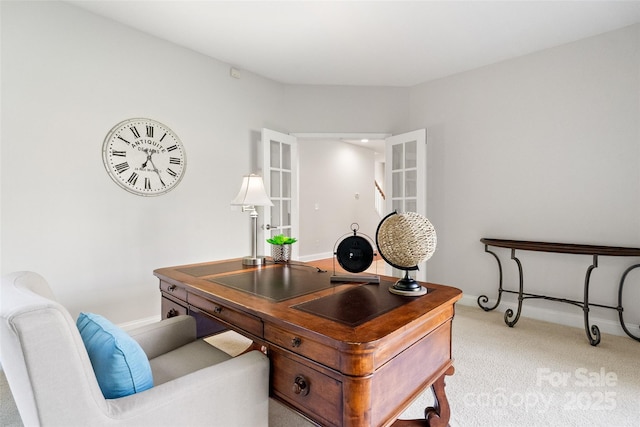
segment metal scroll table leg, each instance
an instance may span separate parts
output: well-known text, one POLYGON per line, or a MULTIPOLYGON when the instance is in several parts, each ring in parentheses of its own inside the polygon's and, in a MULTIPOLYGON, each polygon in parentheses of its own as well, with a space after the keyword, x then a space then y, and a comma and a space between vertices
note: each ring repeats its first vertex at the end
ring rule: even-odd
POLYGON ((499 271, 499 280, 498 297, 496 302, 494 306, 491 307, 483 305, 488 303, 489 299, 486 295, 482 295, 478 297, 477 302, 480 307, 485 311, 490 311, 495 309, 500 304, 501 298, 503 291, 502 282, 503 284, 503 277, 501 263, 499 257, 493 252, 488 249, 488 245, 485 245, 485 252, 489 253, 494 256, 497 262, 499 271))
POLYGON ((640 336, 633 335, 627 328, 623 319, 623 310, 622 301, 623 289, 624 283, 629 272, 636 268, 640 268, 640 264, 636 264, 628 268, 623 274, 619 285, 618 298, 618 304, 617 311, 618 309, 620 323, 623 329, 627 335, 637 341, 640 341, 640 336))
POLYGON ((513 327, 518 321, 521 313, 522 305, 524 297, 523 296, 523 271, 521 263, 515 255, 515 249, 512 249, 511 253, 511 257, 516 263, 518 267, 519 275, 519 281, 518 304, 517 312, 514 319, 514 314, 512 309, 507 309, 505 312, 504 321, 509 327, 513 327), (509 318, 513 318, 514 320, 509 320, 509 318))
POLYGON ((598 267, 598 256, 593 254, 593 263, 587 270, 585 278, 584 291, 584 299, 583 306, 584 316, 585 330, 589 341, 592 346, 595 346, 599 344, 601 339, 601 335, 598 326, 594 325, 590 327, 589 324, 589 292, 590 278, 592 270, 598 267))

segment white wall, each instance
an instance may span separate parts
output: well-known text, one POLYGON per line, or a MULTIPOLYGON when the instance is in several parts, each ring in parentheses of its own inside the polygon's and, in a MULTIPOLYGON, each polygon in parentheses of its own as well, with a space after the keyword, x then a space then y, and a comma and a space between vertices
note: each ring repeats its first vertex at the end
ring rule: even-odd
POLYGON ((374 152, 365 148, 334 140, 312 140, 299 140, 300 184, 300 224, 301 240, 300 238, 300 258, 309 260, 333 256, 334 247, 337 241, 346 234, 351 233, 351 223, 359 224, 359 231, 373 239, 379 219, 375 210, 374 193, 374 152))
MULTIPOLYGON (((301 141, 300 154, 301 163, 300 188, 300 254, 304 260, 332 254, 336 240, 350 231, 351 222, 359 222, 362 232, 374 239, 377 225, 375 209, 370 217, 364 210, 376 207, 373 199, 374 161, 373 152, 330 140, 301 141), (354 194, 360 192, 360 199, 356 201, 354 194), (320 210, 315 210, 315 202, 320 204, 320 210)), ((286 85, 284 93, 285 114, 288 129, 293 133, 401 133, 408 129, 410 88, 382 87, 359 87, 298 85, 286 85)))
POLYGON ((289 85, 285 87, 285 112, 290 132, 301 133, 398 133, 407 131, 409 116, 409 88, 389 87, 374 87, 360 86, 356 87, 336 86, 289 85))
MULTIPOLYGON (((496 263, 478 240, 483 237, 606 245, 640 247, 640 25, 631 27, 418 86, 411 90, 411 128, 426 127, 428 137, 428 215, 438 231, 438 249, 429 263, 429 280, 458 286, 468 295, 487 294, 495 299, 498 277, 496 263)), ((531 290, 581 300, 585 271, 592 261, 590 256, 553 255, 518 252, 524 268, 525 285, 531 290)), ((623 269, 639 259, 618 259, 600 257, 600 267, 592 273, 592 300, 616 306, 618 285, 623 269)), ((640 272, 639 268, 629 278, 625 287, 625 321, 640 323, 640 272)), ((510 260, 508 251, 502 251, 507 284, 517 289, 516 264, 510 260)), ((557 320, 567 312, 582 316, 580 309, 554 303, 539 304, 554 310, 548 319, 557 320)), ((594 315, 617 320, 615 311, 594 309, 594 315)), ((529 306, 537 306, 536 301, 526 301, 524 314, 529 306)))
MULTIPOLYGON (((640 25, 411 88, 287 86, 244 72, 241 80, 230 79, 228 65, 140 33, 65 4, 53 2, 2 2, 1 256, 1 273, 24 269, 38 270, 50 280, 60 300, 72 310, 96 311, 120 323, 159 313, 158 282, 151 273, 154 268, 248 254, 249 217, 229 207, 242 177, 256 160, 253 149, 262 126, 285 132, 376 132, 397 134, 426 126, 428 143, 428 215, 438 231, 438 249, 429 263, 430 280, 460 287, 468 296, 494 292, 497 278, 495 261, 483 251, 479 238, 489 237, 640 246, 640 25), (142 198, 124 192, 109 179, 101 160, 101 144, 108 130, 120 120, 143 115, 164 122, 178 133, 187 149, 188 164, 185 178, 175 190, 159 198, 142 198)), ((539 290, 579 298, 588 258, 522 253, 526 281, 539 290)), ((615 304, 615 288, 622 268, 630 262, 603 258, 593 276, 594 299, 615 304)), ((640 300, 640 275, 637 271, 627 284, 628 301, 640 300)), ((552 320, 578 308, 548 303, 552 320)), ((640 308, 627 302, 624 318, 640 324, 640 308)), ((505 260, 505 273, 513 284, 514 262, 505 260)), ((617 315, 612 310, 594 313, 610 319, 617 315)))
POLYGON ((81 310, 102 313, 118 323, 159 314, 158 280, 151 274, 155 268, 246 255, 249 251, 249 216, 239 211, 232 211, 229 204, 239 189, 242 175, 251 172, 252 147, 262 127, 282 128, 283 85, 245 72, 240 80, 230 78, 228 65, 101 18, 62 2, 2 2, 2 176, 1 271, 34 270, 47 277, 59 299, 74 313, 81 310), (101 150, 105 134, 119 121, 133 117, 149 117, 165 123, 180 136, 187 152, 187 173, 178 187, 164 196, 147 198, 129 194, 111 181, 102 163, 101 150))

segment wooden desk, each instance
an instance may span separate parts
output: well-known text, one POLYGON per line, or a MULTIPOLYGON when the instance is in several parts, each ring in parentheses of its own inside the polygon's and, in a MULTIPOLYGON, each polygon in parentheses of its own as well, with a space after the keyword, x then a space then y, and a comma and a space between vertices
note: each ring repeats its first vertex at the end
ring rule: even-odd
MULTIPOLYGON (((322 426, 389 426, 423 390, 431 385, 437 400, 435 407, 426 409, 426 419, 411 425, 447 426, 449 419, 449 406, 444 389, 444 377, 453 373, 451 350, 451 325, 454 314, 454 303, 463 296, 459 289, 430 283, 422 284, 430 290, 427 295, 419 297, 404 297, 392 294, 387 289, 396 279, 381 277, 380 285, 357 283, 330 283, 330 272, 322 272, 308 264, 297 263, 244 267, 239 259, 158 269, 153 272, 160 280, 163 315, 191 314, 201 319, 211 319, 250 338, 266 348, 271 362, 270 394, 322 426)), ((398 421, 396 425, 410 425, 407 421, 398 421)))

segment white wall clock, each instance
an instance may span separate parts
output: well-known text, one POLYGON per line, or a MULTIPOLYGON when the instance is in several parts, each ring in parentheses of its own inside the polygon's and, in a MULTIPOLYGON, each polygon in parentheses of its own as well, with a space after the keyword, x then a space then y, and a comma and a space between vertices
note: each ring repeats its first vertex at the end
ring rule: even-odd
POLYGON ((134 194, 144 196, 156 196, 166 193, 176 187, 184 175, 186 168, 186 152, 179 138, 169 127, 152 119, 140 118, 135 118, 122 121, 113 127, 104 140, 102 152, 104 165, 111 178, 122 188, 134 194))

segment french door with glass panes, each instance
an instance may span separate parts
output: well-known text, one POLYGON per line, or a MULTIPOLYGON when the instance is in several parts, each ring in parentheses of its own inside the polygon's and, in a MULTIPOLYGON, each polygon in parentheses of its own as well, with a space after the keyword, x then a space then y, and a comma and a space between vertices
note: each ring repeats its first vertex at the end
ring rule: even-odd
MULTIPOLYGON (((426 217, 427 179, 426 128, 386 138, 385 157, 386 161, 385 170, 386 209, 388 214, 395 211, 399 213, 408 212, 416 212, 426 217)), ((426 263, 422 263, 419 267, 419 271, 411 275, 418 280, 426 280, 426 263)), ((398 277, 404 276, 403 272, 393 269, 392 274, 398 277)))
MULTIPOLYGON (((266 255, 270 255, 271 245, 265 242, 267 238, 280 234, 299 238, 298 206, 298 169, 297 138, 293 136, 267 129, 262 129, 262 158, 263 178, 268 195, 273 203, 273 207, 264 209, 264 250, 266 255)), ((298 259, 298 245, 293 244, 292 249, 292 259, 298 259)))

